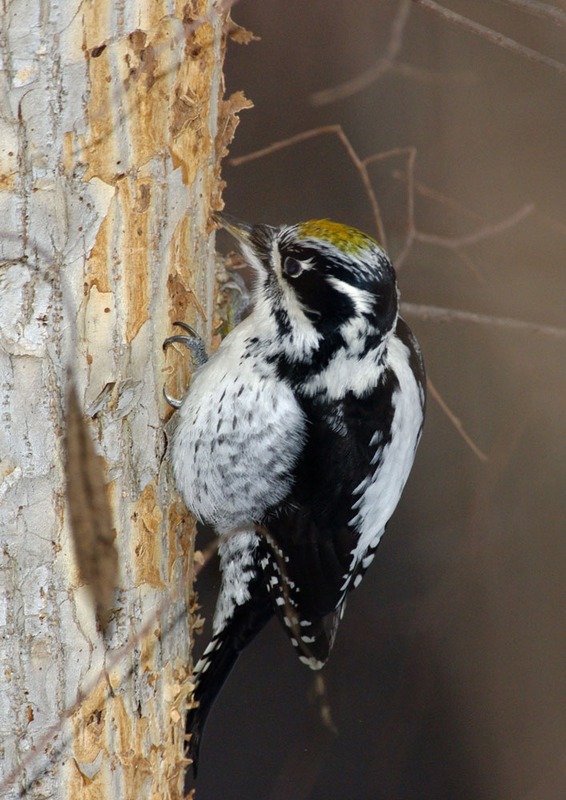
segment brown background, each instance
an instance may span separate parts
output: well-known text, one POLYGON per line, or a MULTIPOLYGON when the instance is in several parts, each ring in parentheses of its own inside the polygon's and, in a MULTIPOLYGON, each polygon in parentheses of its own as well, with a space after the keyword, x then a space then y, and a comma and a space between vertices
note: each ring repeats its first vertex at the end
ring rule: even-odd
MULTIPOLYGON (((351 599, 324 677, 337 736, 326 730, 310 697, 313 676, 299 664, 275 623, 245 652, 213 713, 203 743, 198 796, 205 800, 252 798, 259 800, 336 800, 343 798, 386 800, 556 800, 566 796, 565 592, 565 456, 566 338, 525 330, 452 321, 439 322, 407 316, 424 349, 429 376, 489 461, 479 461, 431 397, 425 434, 407 490, 368 575, 351 599)), ((565 220, 566 76, 507 52, 412 5, 398 60, 416 69, 410 76, 394 69, 360 93, 322 107, 313 105, 311 95, 360 74, 384 53, 399 3, 373 0, 241 0, 232 16, 262 38, 246 47, 231 45, 227 63, 228 90, 243 89, 256 106, 243 114, 232 151, 235 157, 316 126, 340 123, 360 157, 412 144, 417 150, 415 179, 462 204, 454 210, 427 196, 416 197, 416 229, 448 238, 463 235, 507 219, 531 202, 535 209, 513 226, 459 251, 421 241, 414 244, 399 274, 403 300, 566 328, 565 220)), ((285 222, 328 216, 376 233, 370 206, 356 170, 335 137, 324 136, 238 167, 225 166, 227 211, 250 221, 285 222)), ((521 13, 500 1, 446 2, 447 6, 552 57, 566 61, 566 29, 521 13)), ((401 157, 369 168, 385 221, 389 250, 394 259, 402 249, 407 229, 406 186, 392 174, 407 163, 401 157)), ((216 585, 212 570, 199 582, 204 601, 213 602, 216 585)))

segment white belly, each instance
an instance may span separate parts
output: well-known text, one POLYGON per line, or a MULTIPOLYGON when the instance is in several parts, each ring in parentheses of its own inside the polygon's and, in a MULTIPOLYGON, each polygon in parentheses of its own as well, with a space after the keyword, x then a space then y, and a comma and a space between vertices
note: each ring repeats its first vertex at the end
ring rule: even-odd
POLYGON ((241 359, 249 335, 244 326, 240 326, 202 368, 195 375, 188 392, 178 412, 178 423, 172 440, 172 459, 175 481, 189 509, 201 520, 222 531, 260 521, 267 510, 283 500, 291 487, 291 475, 304 439, 305 418, 290 389, 275 378, 272 370, 256 365, 253 358, 241 359))

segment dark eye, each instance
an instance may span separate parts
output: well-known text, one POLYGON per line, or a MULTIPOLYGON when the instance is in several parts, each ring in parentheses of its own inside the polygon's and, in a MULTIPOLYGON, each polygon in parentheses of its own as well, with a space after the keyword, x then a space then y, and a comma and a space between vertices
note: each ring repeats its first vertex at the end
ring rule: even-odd
POLYGON ((303 271, 303 266, 301 262, 294 258, 289 256, 285 258, 283 266, 283 270, 286 275, 293 278, 298 277, 303 271))

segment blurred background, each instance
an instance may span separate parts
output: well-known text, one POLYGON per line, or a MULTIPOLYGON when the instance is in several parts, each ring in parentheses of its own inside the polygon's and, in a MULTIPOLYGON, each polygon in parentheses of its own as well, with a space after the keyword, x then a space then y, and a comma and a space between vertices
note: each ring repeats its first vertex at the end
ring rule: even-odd
MULTIPOLYGON (((389 0, 240 0, 232 9, 233 19, 262 38, 245 46, 230 43, 226 66, 228 93, 242 89, 256 107, 243 112, 231 153, 236 158, 317 127, 340 125, 358 160, 357 165, 336 134, 325 133, 224 170, 226 210, 248 221, 278 223, 328 216, 381 236, 363 180, 365 158, 392 150, 402 152, 365 165, 380 208, 389 252, 399 263, 399 281, 408 321, 420 340, 432 384, 472 441, 467 442, 432 395, 425 432, 409 483, 365 580, 350 599, 331 659, 323 672, 327 699, 314 698, 313 677, 298 661, 275 622, 245 651, 210 717, 201 753, 198 798, 272 800, 488 800, 556 800, 566 797, 566 492, 564 481, 566 462, 566 74, 505 50, 409 1, 389 0), (472 314, 430 316, 429 306, 472 314), (327 702, 336 733, 320 719, 327 702)), ((566 27, 518 8, 532 4, 498 0, 442 0, 445 6, 552 59, 566 63, 566 27)), ((201 599, 210 614, 216 597, 217 577, 209 567, 198 581, 201 599)), ((566 16, 566 2, 546 3, 566 16)))

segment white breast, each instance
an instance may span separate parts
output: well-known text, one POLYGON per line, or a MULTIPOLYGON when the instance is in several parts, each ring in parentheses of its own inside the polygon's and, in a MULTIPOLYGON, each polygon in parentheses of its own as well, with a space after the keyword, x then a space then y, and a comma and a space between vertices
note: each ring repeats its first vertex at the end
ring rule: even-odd
POLYGON ((251 316, 226 338, 219 349, 195 375, 178 413, 178 423, 172 441, 172 459, 175 481, 187 505, 199 519, 213 525, 220 532, 261 520, 266 510, 284 499, 291 486, 291 474, 304 440, 305 418, 291 391, 277 379, 272 368, 252 356, 244 358, 247 344, 254 334, 251 316))

